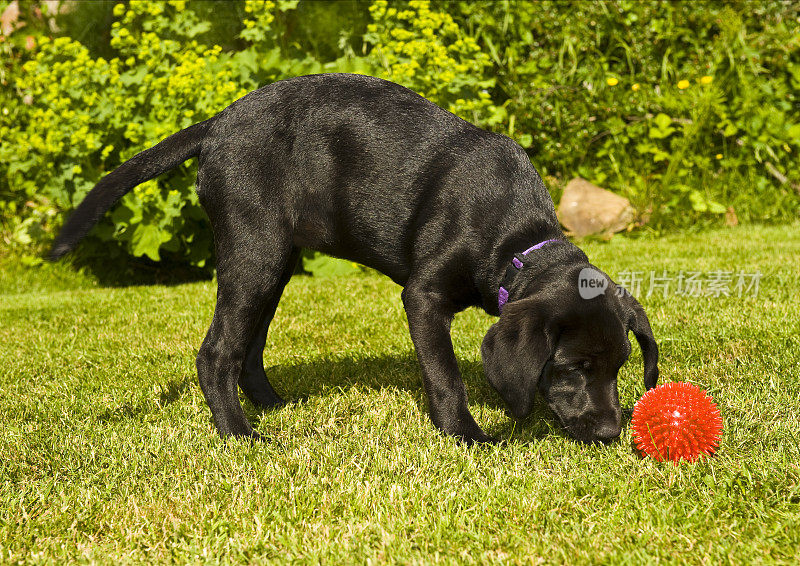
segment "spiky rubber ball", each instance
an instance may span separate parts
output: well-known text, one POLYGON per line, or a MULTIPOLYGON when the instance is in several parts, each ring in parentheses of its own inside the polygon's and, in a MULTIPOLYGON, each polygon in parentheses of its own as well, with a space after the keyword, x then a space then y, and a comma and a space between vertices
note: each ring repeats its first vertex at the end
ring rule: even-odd
POLYGON ((646 392, 640 400, 635 404, 631 423, 635 445, 639 451, 659 461, 670 460, 677 463, 681 459, 691 462, 696 461, 700 456, 713 454, 719 444, 722 431, 722 419, 717 406, 705 391, 689 383, 679 382, 664 384, 646 392))

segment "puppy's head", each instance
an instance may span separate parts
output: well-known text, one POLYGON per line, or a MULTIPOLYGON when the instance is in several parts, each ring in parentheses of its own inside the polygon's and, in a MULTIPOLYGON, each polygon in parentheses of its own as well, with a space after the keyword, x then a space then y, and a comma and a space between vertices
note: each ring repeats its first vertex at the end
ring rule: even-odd
POLYGON ((582 298, 578 286, 579 268, 548 273, 532 295, 506 304, 499 321, 490 328, 484 339, 481 350, 485 373, 490 383, 500 394, 515 417, 522 418, 532 411, 536 394, 540 393, 566 429, 574 438, 586 442, 609 442, 617 438, 621 431, 621 415, 617 385, 617 373, 632 351, 627 332, 633 332, 643 352, 644 364, 644 384, 647 389, 654 387, 658 377, 657 365, 658 351, 647 317, 639 303, 627 293, 620 293, 611 281, 604 292, 590 298, 582 298))

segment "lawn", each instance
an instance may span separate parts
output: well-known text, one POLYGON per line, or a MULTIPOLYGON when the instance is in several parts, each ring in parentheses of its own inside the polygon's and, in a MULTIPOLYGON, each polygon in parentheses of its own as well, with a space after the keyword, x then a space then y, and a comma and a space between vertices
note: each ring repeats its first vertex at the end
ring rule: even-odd
MULTIPOLYGON (((660 238, 623 238, 582 244, 592 261, 617 278, 666 270, 674 288, 647 296, 645 283, 640 294, 661 348, 661 381, 687 380, 708 390, 719 404, 725 427, 719 454, 700 463, 675 465, 639 459, 632 450, 629 429, 610 447, 584 446, 565 437, 550 413, 541 406, 527 420, 514 422, 483 378, 478 347, 493 318, 474 309, 456 316, 453 341, 468 386, 472 412, 487 431, 509 441, 503 445, 468 448, 435 432, 426 415, 421 380, 396 284, 375 273, 336 279, 295 277, 288 286, 272 327, 264 360, 270 380, 291 403, 280 410, 260 412, 245 403, 247 416, 270 441, 253 445, 219 440, 196 380, 194 359, 213 312, 215 289, 211 281, 170 286, 101 287, 89 276, 61 264, 27 268, 5 251, 0 264, 0 562, 359 563, 373 562, 559 563, 794 563, 800 548, 800 292, 800 225, 736 228, 660 238), (675 294, 678 274, 700 271, 707 280, 716 271, 762 275, 757 295, 750 289, 716 297, 675 294)), ((622 404, 630 408, 643 391, 641 357, 636 346, 619 379, 622 404)))

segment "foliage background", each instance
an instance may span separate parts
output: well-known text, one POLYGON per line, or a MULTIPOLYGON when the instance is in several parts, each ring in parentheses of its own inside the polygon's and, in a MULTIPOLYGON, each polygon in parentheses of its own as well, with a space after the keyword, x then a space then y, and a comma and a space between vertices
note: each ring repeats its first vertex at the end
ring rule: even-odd
MULTIPOLYGON (((29 261, 52 239, 64 216, 106 172, 173 132, 211 116, 248 91, 285 77, 318 72, 361 72, 397 81, 479 126, 508 135, 524 146, 557 200, 563 184, 577 174, 632 199, 649 231, 695 228, 731 221, 776 222, 797 219, 800 208, 800 174, 796 167, 800 137, 800 1, 597 2, 318 2, 293 0, 230 2, 90 2, 73 4, 67 11, 60 2, 0 0, 0 13, 18 7, 19 15, 3 27, 0 44, 0 212, 4 239, 30 252, 29 261)), ((80 253, 107 266, 125 263, 130 257, 212 270, 211 233, 193 190, 195 165, 191 162, 135 189, 97 226, 80 253)))

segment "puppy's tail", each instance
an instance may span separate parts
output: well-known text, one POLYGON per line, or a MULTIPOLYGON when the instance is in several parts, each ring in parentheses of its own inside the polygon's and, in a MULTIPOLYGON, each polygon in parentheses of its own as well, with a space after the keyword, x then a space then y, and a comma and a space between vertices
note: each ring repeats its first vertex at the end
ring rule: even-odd
POLYGON ((74 249, 80 241, 106 212, 120 199, 137 185, 154 178, 160 174, 177 166, 192 157, 199 155, 202 141, 214 117, 173 134, 151 148, 141 152, 122 164, 99 181, 70 216, 57 237, 49 254, 49 260, 55 261, 74 249))

